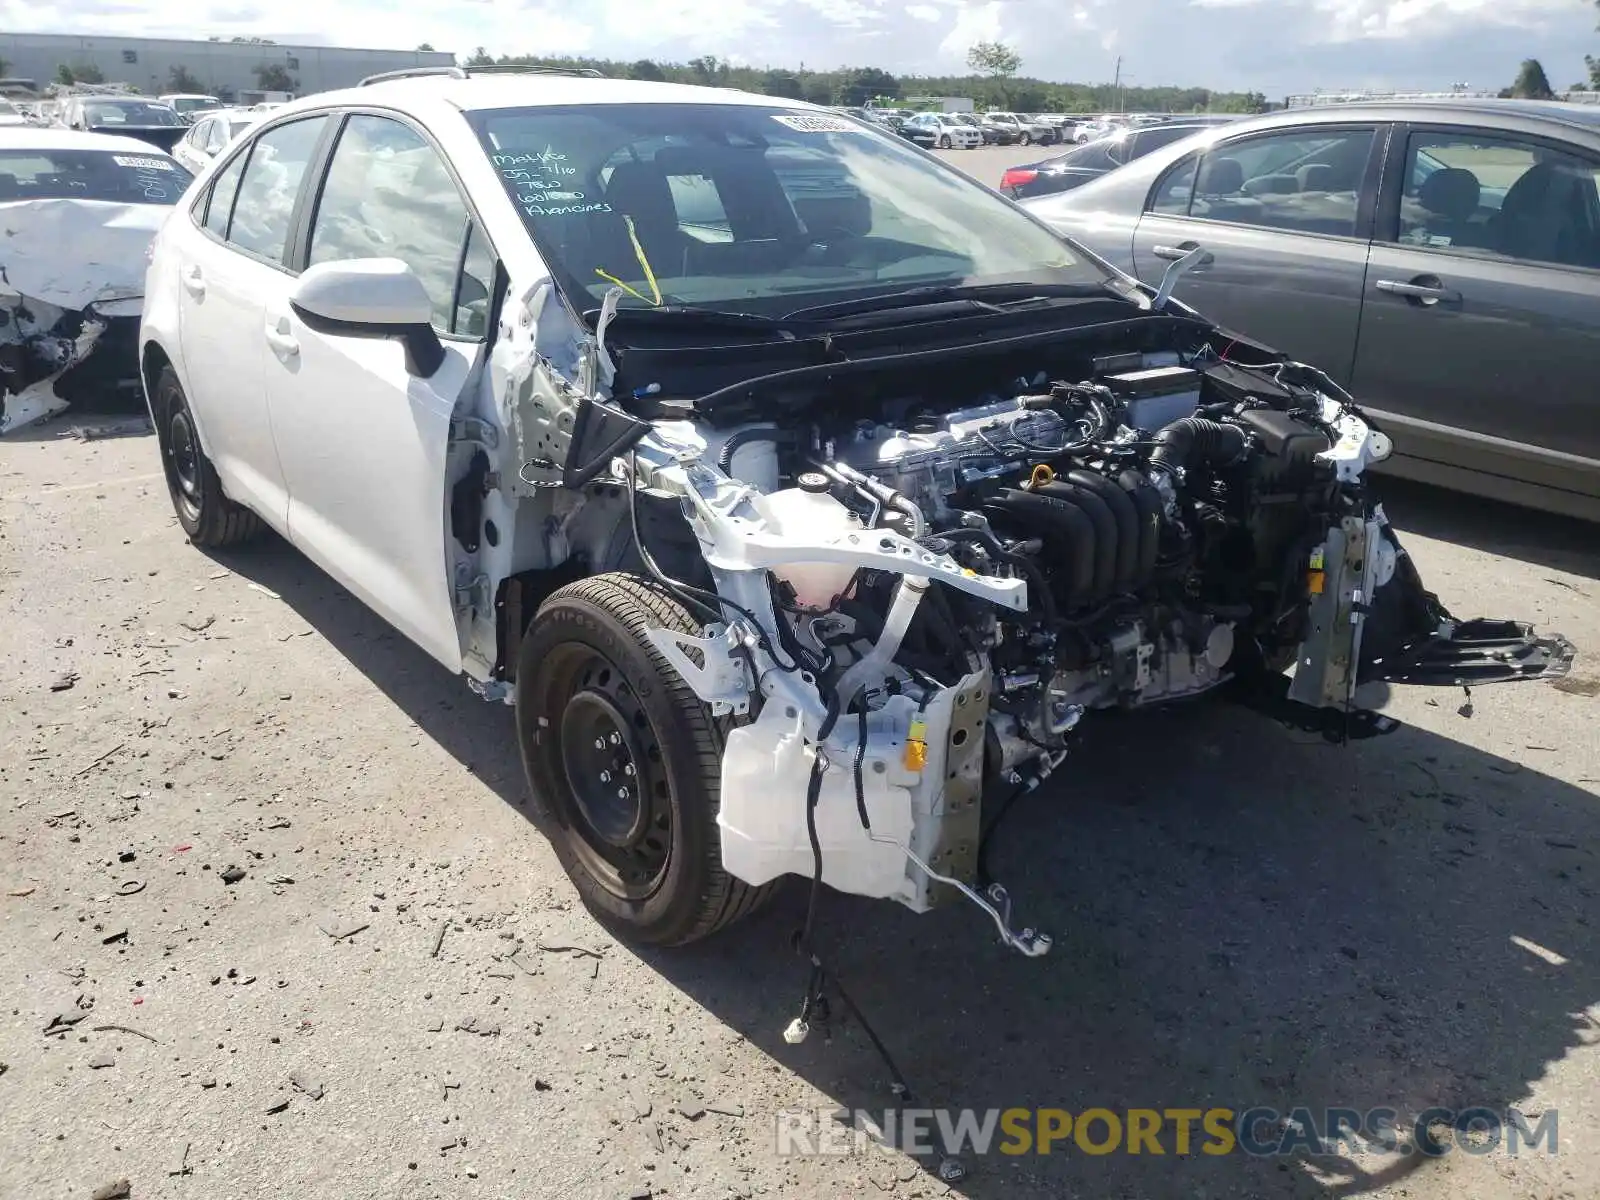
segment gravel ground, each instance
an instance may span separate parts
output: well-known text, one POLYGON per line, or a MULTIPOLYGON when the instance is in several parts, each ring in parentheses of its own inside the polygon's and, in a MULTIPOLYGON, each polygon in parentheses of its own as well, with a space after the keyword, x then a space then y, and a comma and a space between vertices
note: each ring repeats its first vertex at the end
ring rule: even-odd
POLYGON ((990 187, 998 187, 1001 178, 1007 168, 1027 164, 1064 153, 1072 147, 1064 146, 1041 146, 1020 147, 986 146, 971 150, 933 151, 937 156, 955 166, 976 180, 990 187))
MULTIPOLYGON (((897 1156, 779 1159, 772 1120, 780 1107, 886 1104, 886 1073, 854 1024, 786 1046, 804 972, 786 945, 805 900, 798 886, 753 920, 702 946, 664 954, 618 945, 578 905, 550 850, 529 825, 508 708, 486 705, 279 541, 213 558, 187 545, 172 518, 150 436, 72 439, 61 422, 0 442, 0 670, 8 703, 0 707, 0 993, 0 1196, 81 1197, 125 1177, 135 1197, 504 1197, 965 1196, 973 1198, 1343 1196, 1588 1198, 1600 1194, 1597 917, 1600 670, 1584 655, 1563 687, 1528 683, 1463 694, 1402 690, 1391 704, 1405 730, 1343 750, 1219 704, 1095 723, 1069 770, 1017 807, 996 842, 993 867, 1015 894, 1019 918, 1056 934, 1050 957, 1027 961, 1001 950, 970 908, 918 917, 889 905, 829 896, 822 907, 822 942, 926 1105, 988 1107, 1506 1106, 1560 1111, 1560 1156, 1255 1160, 1234 1156, 985 1157, 949 1192, 926 1161, 897 1156)), ((1429 582, 1460 612, 1517 615, 1600 645, 1600 561, 1593 529, 1413 488, 1390 500, 1429 582)))

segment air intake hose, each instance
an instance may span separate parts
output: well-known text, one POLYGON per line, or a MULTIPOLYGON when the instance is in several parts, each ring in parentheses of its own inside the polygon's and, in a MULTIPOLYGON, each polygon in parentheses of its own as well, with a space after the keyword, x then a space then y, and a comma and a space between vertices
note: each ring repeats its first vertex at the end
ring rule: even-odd
POLYGON ((1241 428, 1199 417, 1185 417, 1168 424, 1156 433, 1153 440, 1157 444, 1150 457, 1150 465, 1172 474, 1181 469, 1194 466, 1222 467, 1237 461, 1246 451, 1246 432, 1241 428))

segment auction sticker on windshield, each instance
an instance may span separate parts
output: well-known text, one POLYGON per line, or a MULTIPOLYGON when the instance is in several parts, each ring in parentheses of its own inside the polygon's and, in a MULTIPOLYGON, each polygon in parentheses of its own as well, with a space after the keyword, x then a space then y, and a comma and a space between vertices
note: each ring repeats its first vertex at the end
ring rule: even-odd
POLYGON ((861 133, 866 131, 863 127, 845 118, 819 115, 799 114, 774 114, 772 119, 788 127, 801 132, 830 133, 861 133))
POLYGON ((114 155, 113 160, 116 165, 131 168, 137 170, 157 170, 170 171, 174 169, 174 163, 163 159, 134 156, 114 155))

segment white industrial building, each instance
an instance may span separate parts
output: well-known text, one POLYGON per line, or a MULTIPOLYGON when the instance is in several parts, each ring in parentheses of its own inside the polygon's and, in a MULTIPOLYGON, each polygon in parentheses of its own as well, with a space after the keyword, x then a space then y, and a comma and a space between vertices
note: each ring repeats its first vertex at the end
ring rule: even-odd
POLYGON ((56 80, 61 65, 80 75, 83 67, 95 67, 107 83, 126 83, 151 96, 172 91, 172 70, 179 66, 204 85, 206 90, 228 101, 247 91, 280 89, 262 82, 262 74, 278 66, 293 84, 288 90, 300 95, 354 85, 366 75, 418 65, 453 65, 453 53, 245 42, 130 37, 15 33, 0 33, 0 59, 4 59, 4 77, 33 80, 41 87, 56 80))

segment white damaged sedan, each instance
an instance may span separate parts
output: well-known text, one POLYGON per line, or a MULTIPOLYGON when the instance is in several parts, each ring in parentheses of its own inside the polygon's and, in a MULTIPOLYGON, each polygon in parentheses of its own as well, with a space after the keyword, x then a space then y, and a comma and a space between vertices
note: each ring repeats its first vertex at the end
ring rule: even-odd
POLYGON ((82 397, 109 389, 138 388, 136 338, 150 241, 193 178, 164 151, 132 138, 52 128, 18 126, 0 129, 0 378, 0 435, 53 415, 82 397))
POLYGON ((1008 896, 983 869, 984 832, 1014 794, 1064 772, 1070 737, 1091 733, 1098 714, 1220 694, 1341 739, 1393 728, 1355 705, 1359 684, 1532 677, 1563 669, 1571 647, 1509 622, 1457 622, 1422 585, 1365 481, 1389 441, 1322 372, 1218 329, 1159 289, 1146 288, 903 139, 828 111, 759 95, 552 73, 480 75, 448 68, 407 72, 279 108, 220 155, 154 242, 140 344, 142 376, 178 521, 197 546, 229 546, 269 525, 486 698, 515 702, 522 755, 546 830, 587 904, 627 934, 658 944, 688 943, 749 912, 785 874, 922 909, 964 895, 1019 952, 1042 954, 1049 938, 1011 925, 1008 896))

